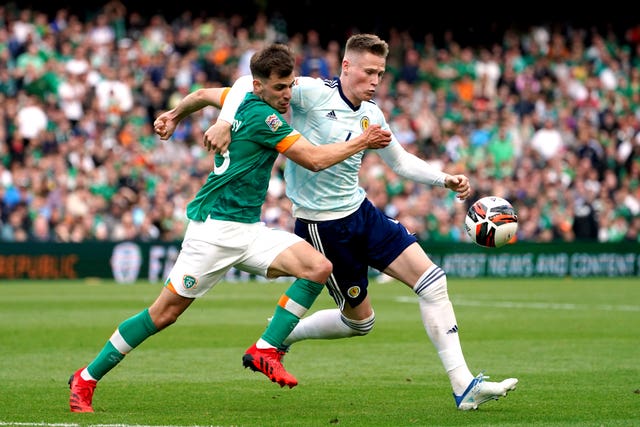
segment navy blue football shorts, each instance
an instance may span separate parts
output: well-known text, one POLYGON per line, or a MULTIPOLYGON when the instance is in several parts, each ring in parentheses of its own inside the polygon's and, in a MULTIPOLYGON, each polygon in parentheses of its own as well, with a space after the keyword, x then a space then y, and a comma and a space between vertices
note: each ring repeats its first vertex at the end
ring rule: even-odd
POLYGON ((369 265, 381 272, 402 253, 410 245, 418 239, 396 220, 385 215, 383 211, 376 207, 366 198, 357 211, 341 219, 317 222, 297 219, 295 225, 295 233, 307 241, 328 258, 333 263, 333 272, 326 285, 330 293, 340 308, 344 308, 345 302, 352 307, 358 306, 367 295, 369 265))

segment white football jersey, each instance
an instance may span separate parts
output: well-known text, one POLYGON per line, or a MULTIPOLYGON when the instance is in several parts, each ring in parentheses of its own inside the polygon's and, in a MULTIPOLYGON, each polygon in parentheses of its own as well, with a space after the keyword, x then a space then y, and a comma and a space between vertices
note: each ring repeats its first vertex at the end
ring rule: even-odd
MULTIPOLYGON (((293 88, 291 104, 291 125, 313 144, 318 145, 350 140, 359 135, 371 124, 379 124, 383 129, 390 130, 381 109, 374 102, 363 102, 359 108, 354 107, 342 93, 339 79, 325 80, 307 77, 299 77, 293 88)), ((313 172, 287 159, 285 170, 286 194, 293 202, 293 216, 310 220, 328 220, 344 217, 357 210, 365 197, 365 192, 358 182, 358 177, 364 150, 333 166, 318 172, 313 172)), ((399 143, 393 135, 390 145, 399 143)))

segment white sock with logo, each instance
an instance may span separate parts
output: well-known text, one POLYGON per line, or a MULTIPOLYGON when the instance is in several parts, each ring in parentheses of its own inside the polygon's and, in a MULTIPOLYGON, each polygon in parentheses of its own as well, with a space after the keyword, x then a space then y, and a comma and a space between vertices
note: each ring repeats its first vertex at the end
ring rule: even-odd
POLYGON ((457 323, 454 311, 448 295, 446 274, 440 267, 433 265, 423 274, 414 287, 414 291, 419 297, 419 306, 424 327, 428 336, 438 352, 439 357, 449 377, 454 393, 459 396, 474 378, 467 366, 460 343, 457 323))

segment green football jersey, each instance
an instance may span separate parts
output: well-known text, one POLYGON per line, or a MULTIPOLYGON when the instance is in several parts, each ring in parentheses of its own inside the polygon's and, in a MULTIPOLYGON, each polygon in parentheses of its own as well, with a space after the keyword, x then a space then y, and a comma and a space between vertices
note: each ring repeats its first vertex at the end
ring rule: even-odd
POLYGON ((187 206, 187 215, 190 220, 203 221, 209 216, 214 219, 248 223, 260 222, 261 216, 261 208, 265 200, 273 166, 278 154, 276 147, 280 142, 294 131, 279 112, 252 93, 248 93, 236 112, 231 131, 231 142, 225 155, 216 154, 214 160, 214 169, 194 198, 187 206))

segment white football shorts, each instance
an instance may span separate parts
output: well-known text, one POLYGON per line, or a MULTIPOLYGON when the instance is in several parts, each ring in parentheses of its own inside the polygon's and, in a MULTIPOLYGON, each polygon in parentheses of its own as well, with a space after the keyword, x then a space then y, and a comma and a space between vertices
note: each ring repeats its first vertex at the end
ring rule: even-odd
POLYGON ((231 267, 254 274, 266 277, 268 268, 276 257, 290 246, 303 240, 295 234, 281 230, 269 228, 263 223, 248 224, 237 222, 216 220, 209 218, 204 222, 190 221, 187 227, 180 252, 168 278, 173 288, 179 295, 190 298, 196 298, 203 295, 220 281, 231 267))

